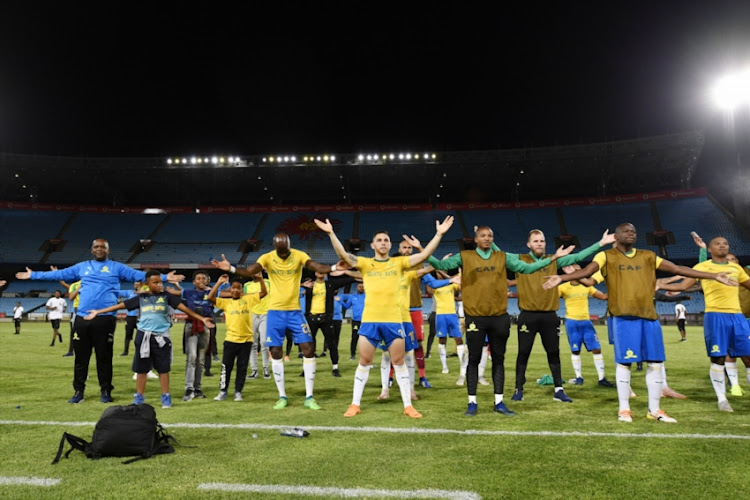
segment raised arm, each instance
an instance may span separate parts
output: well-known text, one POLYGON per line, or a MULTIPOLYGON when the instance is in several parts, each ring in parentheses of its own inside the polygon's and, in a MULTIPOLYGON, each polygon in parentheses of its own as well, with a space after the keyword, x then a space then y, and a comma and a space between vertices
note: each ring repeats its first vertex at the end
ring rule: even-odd
MULTIPOLYGON (((332 225, 328 219, 324 222, 314 218, 314 222, 318 228, 328 234, 332 245, 336 253, 343 263, 345 263, 350 267, 357 267, 357 256, 346 252, 343 245, 335 234, 332 225)), ((321 272, 330 272, 330 265, 325 267, 329 267, 329 271, 318 271, 321 272)), ((335 267, 342 267, 339 262, 335 267)))
POLYGON ((216 298, 218 291, 219 287, 229 282, 229 277, 226 273, 220 276, 220 277, 214 285, 208 295, 207 298, 212 304, 216 304, 216 298))
POLYGON ((615 242, 615 234, 609 234, 608 230, 605 230, 600 241, 575 254, 568 255, 557 259, 557 264, 558 268, 577 263, 599 252, 603 248, 615 242))
MULTIPOLYGON (((418 253, 409 256, 409 266, 413 267, 425 261, 433 254, 440 242, 444 234, 449 230, 453 223, 453 216, 447 216, 442 223, 436 220, 436 233, 424 249, 418 253)), ((415 239, 413 236, 409 238, 404 234, 404 238, 411 243, 411 239, 415 239)))

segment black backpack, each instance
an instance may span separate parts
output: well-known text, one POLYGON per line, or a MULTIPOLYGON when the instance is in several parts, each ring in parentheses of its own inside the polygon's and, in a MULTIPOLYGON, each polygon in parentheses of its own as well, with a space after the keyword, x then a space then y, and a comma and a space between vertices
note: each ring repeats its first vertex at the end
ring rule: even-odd
POLYGON ((154 408, 147 404, 123 406, 111 406, 106 409, 97 423, 90 443, 79 437, 64 433, 59 446, 58 452, 52 464, 56 463, 60 460, 66 440, 72 446, 64 455, 66 459, 74 449, 83 451, 88 458, 97 459, 104 457, 120 457, 135 456, 135 458, 122 463, 127 464, 159 454, 173 453, 175 451, 169 440, 177 442, 173 437, 167 434, 157 420, 154 408))

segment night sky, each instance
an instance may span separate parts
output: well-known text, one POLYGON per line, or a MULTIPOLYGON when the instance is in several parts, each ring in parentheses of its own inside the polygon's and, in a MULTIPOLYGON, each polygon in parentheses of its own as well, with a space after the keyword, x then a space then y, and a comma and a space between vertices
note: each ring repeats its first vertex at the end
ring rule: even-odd
POLYGON ((98 2, 87 8, 69 2, 52 7, 29 2, 0 6, 0 149, 5 152, 97 156, 146 156, 328 152, 344 153, 390 149, 468 150, 527 147, 624 139, 703 128, 710 133, 723 122, 706 100, 706 91, 720 74, 750 64, 750 2, 644 2, 599 2, 513 2, 491 11, 483 3, 457 2, 441 8, 434 2, 279 2, 230 8, 203 2, 196 10, 181 2, 98 2))

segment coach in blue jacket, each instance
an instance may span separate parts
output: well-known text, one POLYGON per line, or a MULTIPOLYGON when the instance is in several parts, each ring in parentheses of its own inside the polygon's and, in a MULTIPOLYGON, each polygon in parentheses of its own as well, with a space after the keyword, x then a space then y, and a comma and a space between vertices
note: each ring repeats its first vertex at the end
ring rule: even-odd
MULTIPOLYGON (((32 271, 27 267, 25 272, 16 273, 16 279, 48 280, 55 281, 64 280, 70 282, 81 280, 79 312, 75 320, 73 340, 75 355, 73 388, 75 392, 69 403, 76 404, 84 400, 84 392, 92 348, 96 351, 97 372, 101 393, 101 403, 112 403, 112 365, 114 334, 116 323, 116 313, 102 314, 91 320, 85 320, 84 316, 92 310, 105 308, 117 304, 121 281, 144 281, 146 272, 133 269, 123 264, 108 259, 110 249, 107 240, 97 239, 92 242, 91 252, 94 259, 79 263, 65 269, 44 272, 32 271)), ((174 282, 181 281, 185 277, 171 272, 161 278, 174 282)))

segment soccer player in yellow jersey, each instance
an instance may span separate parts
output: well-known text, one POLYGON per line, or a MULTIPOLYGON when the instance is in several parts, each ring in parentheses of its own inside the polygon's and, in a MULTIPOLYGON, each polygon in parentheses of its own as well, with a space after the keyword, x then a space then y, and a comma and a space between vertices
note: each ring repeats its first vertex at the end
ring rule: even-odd
POLYGON ((645 361, 648 365, 646 376, 649 404, 648 419, 671 423, 677 422, 660 408, 663 384, 664 347, 661 329, 654 305, 653 296, 656 285, 655 270, 659 269, 670 273, 704 279, 714 279, 730 286, 732 282, 725 273, 709 273, 678 265, 657 256, 652 251, 633 248, 637 238, 636 228, 629 223, 622 223, 616 228, 614 248, 598 253, 587 267, 569 274, 549 276, 543 285, 544 289, 551 289, 561 283, 591 276, 600 269, 607 285, 609 309, 612 315, 612 327, 614 338, 617 386, 620 409, 617 420, 624 422, 632 422, 632 413, 630 409, 630 387, 631 363, 645 361))
MULTIPOLYGON (((260 349, 262 361, 262 370, 264 379, 271 379, 269 367, 269 350, 266 344, 266 329, 267 315, 269 303, 269 297, 267 293, 252 309, 252 324, 255 341, 252 346, 250 357, 250 367, 251 373, 248 378, 254 379, 258 377, 257 354, 260 349)), ((260 272, 254 276, 252 281, 249 281, 244 284, 243 293, 247 294, 252 293, 258 293, 261 287, 260 282, 263 281, 267 291, 270 290, 270 280, 265 279, 260 272)))
POLYGON ((442 223, 436 222, 436 234, 422 252, 410 256, 388 257, 392 244, 387 232, 381 231, 375 232, 370 246, 375 252, 375 258, 366 258, 348 254, 334 232, 330 221, 315 220, 316 225, 329 235, 334 249, 343 262, 336 265, 357 267, 363 275, 364 285, 367 291, 359 341, 360 361, 355 374, 352 404, 343 416, 352 417, 360 413, 361 399, 377 345, 383 341, 390 354, 392 362, 404 405, 404 414, 412 418, 419 418, 423 416, 411 405, 411 390, 408 370, 404 363, 404 334, 400 309, 393 304, 398 304, 398 293, 403 273, 427 259, 437 247, 442 237, 452 225, 454 217, 448 216, 442 223))
POLYGON ((449 337, 454 338, 456 345, 456 349, 460 362, 460 373, 457 385, 464 385, 466 370, 468 359, 466 355, 466 347, 463 342, 458 316, 456 310, 455 294, 460 290, 460 285, 454 283, 448 286, 432 290, 433 298, 436 302, 436 326, 438 341, 439 356, 442 366, 442 374, 450 373, 447 363, 446 340, 449 337))
POLYGON ((233 267, 222 254, 222 261, 211 261, 215 267, 249 278, 258 273, 263 269, 267 271, 271 284, 266 329, 266 343, 269 347, 272 358, 272 370, 279 394, 279 399, 273 408, 280 410, 289 405, 285 389, 283 354, 282 348, 287 330, 291 331, 294 343, 299 344, 303 355, 303 368, 306 392, 305 407, 316 410, 321 408, 314 399, 313 393, 316 368, 313 345, 309 327, 300 308, 299 290, 303 268, 326 274, 331 271, 331 266, 315 262, 304 252, 291 248, 289 236, 283 233, 274 235, 273 242, 275 250, 261 255, 255 263, 244 269, 233 267))
MULTIPOLYGON (((707 353, 711 361, 710 378, 718 399, 719 411, 732 412, 733 410, 726 397, 726 391, 724 367, 726 356, 741 357, 746 363, 750 362, 750 328, 741 310, 738 291, 710 279, 700 279, 705 298, 704 334, 707 353)), ((729 260, 729 244, 725 238, 719 236, 712 239, 707 247, 712 258, 699 263, 692 268, 709 273, 724 273, 745 288, 750 289, 750 277, 740 265, 729 260)), ((665 290, 686 290, 696 283, 697 279, 689 278, 679 283, 658 285, 665 290)))
MULTIPOLYGON (((580 354, 582 345, 586 346, 587 350, 592 353, 599 381, 598 385, 605 387, 614 387, 614 385, 606 379, 603 355, 601 353, 601 346, 593 324, 590 319, 588 301, 590 296, 601 300, 607 300, 607 295, 597 290, 592 286, 587 286, 577 281, 564 283, 558 287, 559 296, 564 299, 566 310, 565 328, 571 350, 571 359, 576 378, 570 381, 575 385, 582 385, 584 381, 582 375, 582 366, 580 354)), ((581 269, 577 263, 563 268, 564 272, 569 273, 581 269)))
POLYGON ((213 400, 218 401, 226 401, 228 388, 235 361, 237 362, 237 373, 235 384, 234 401, 243 401, 242 393, 247 373, 248 363, 253 341, 252 314, 252 309, 267 293, 264 282, 260 280, 260 288, 258 293, 243 294, 243 282, 236 278, 232 280, 229 290, 231 298, 216 297, 219 287, 229 282, 229 275, 222 275, 211 290, 208 296, 209 301, 225 312, 226 333, 223 350, 222 368, 220 382, 220 392, 213 400))

